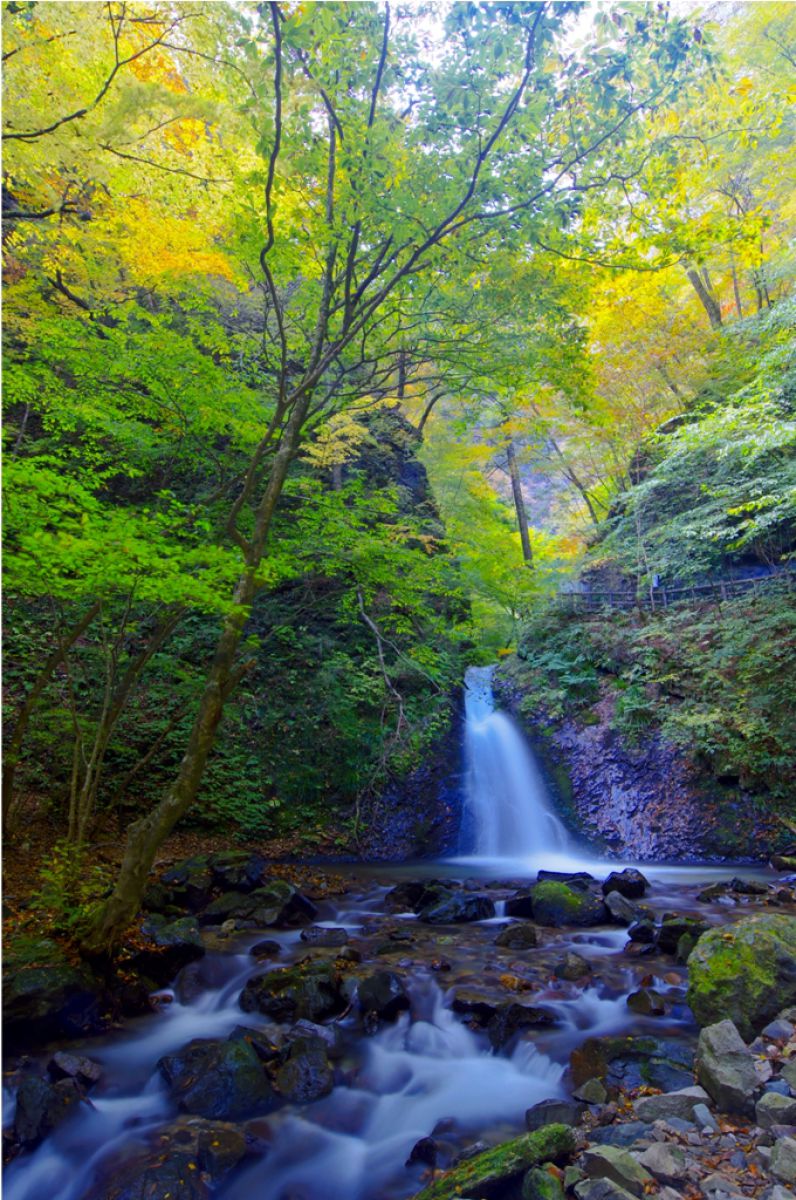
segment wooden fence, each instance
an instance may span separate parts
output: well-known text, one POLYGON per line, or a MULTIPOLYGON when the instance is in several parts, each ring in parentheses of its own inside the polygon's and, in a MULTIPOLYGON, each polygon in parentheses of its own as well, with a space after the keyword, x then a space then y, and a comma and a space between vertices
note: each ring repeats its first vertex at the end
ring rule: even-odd
POLYGON ((779 570, 770 574, 752 578, 723 579, 700 584, 671 586, 660 586, 636 593, 629 590, 615 591, 559 592, 558 603, 566 611, 574 613, 598 612, 605 608, 629 610, 640 608, 654 611, 687 601, 696 603, 713 600, 718 603, 748 594, 755 596, 776 582, 789 591, 794 587, 795 570, 779 570))

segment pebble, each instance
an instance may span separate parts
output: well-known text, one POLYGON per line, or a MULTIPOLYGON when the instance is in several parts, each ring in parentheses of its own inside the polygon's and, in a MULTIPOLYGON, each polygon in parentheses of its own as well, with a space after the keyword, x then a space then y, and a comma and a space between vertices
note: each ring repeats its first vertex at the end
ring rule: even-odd
POLYGON ((719 1126, 715 1118, 706 1104, 698 1104, 694 1106, 693 1113, 694 1120, 701 1129, 703 1133, 707 1130, 712 1133, 719 1133, 719 1126))

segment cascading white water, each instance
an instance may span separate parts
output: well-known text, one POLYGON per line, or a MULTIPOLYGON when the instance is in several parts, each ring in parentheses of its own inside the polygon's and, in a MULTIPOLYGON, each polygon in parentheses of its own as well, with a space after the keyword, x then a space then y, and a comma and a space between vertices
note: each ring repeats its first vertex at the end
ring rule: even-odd
POLYGON ((563 826, 553 811, 545 783, 523 736, 508 714, 496 710, 492 687, 493 667, 471 667, 465 676, 466 812, 474 827, 470 852, 478 858, 521 860, 545 858, 545 865, 567 854, 570 840, 563 826))

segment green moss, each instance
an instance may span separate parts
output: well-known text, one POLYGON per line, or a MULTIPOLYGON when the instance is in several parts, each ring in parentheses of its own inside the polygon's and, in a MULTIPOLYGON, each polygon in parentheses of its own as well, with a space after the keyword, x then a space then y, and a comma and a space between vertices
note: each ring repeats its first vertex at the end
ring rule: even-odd
POLYGON ((728 1017, 736 1024, 742 1037, 749 1040, 786 1005, 796 1000, 796 978, 793 973, 793 962, 796 957, 796 916, 762 914, 740 920, 732 926, 710 930, 700 938, 688 961, 690 977, 688 1001, 699 1024, 704 1026, 728 1017))
POLYGON ((581 898, 565 884, 555 881, 543 881, 535 886, 533 893, 535 903, 547 903, 562 906, 573 912, 579 911, 582 903, 581 898))
POLYGON ((445 1173, 416 1196, 414 1200, 453 1200, 507 1180, 543 1162, 564 1160, 574 1153, 575 1143, 573 1131, 566 1125, 553 1124, 512 1140, 476 1156, 445 1173))

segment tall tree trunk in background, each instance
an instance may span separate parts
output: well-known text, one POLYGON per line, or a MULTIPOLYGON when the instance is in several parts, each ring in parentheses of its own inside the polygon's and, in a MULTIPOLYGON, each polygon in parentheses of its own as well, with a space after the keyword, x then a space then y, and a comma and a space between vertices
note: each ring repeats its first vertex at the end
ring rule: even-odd
POLYGON ((518 465, 513 442, 509 441, 507 447, 507 460, 520 535, 524 562, 530 568, 533 564, 533 558, 530 540, 528 522, 518 465))
POLYGON ((721 307, 712 286, 708 272, 704 267, 701 275, 697 268, 691 267, 686 267, 686 274, 707 314, 712 328, 717 329, 722 327, 721 307))
POLYGON ((2 820, 5 828, 14 798, 14 787, 16 770, 29 721, 34 708, 59 663, 63 661, 68 651, 88 628, 101 610, 98 602, 91 607, 80 621, 60 637, 56 647, 45 660, 41 670, 33 683, 17 713, 12 734, 5 749, 2 776, 2 820))
POLYGON ((734 296, 738 318, 743 319, 743 312, 737 268, 734 251, 731 251, 731 266, 734 296))

